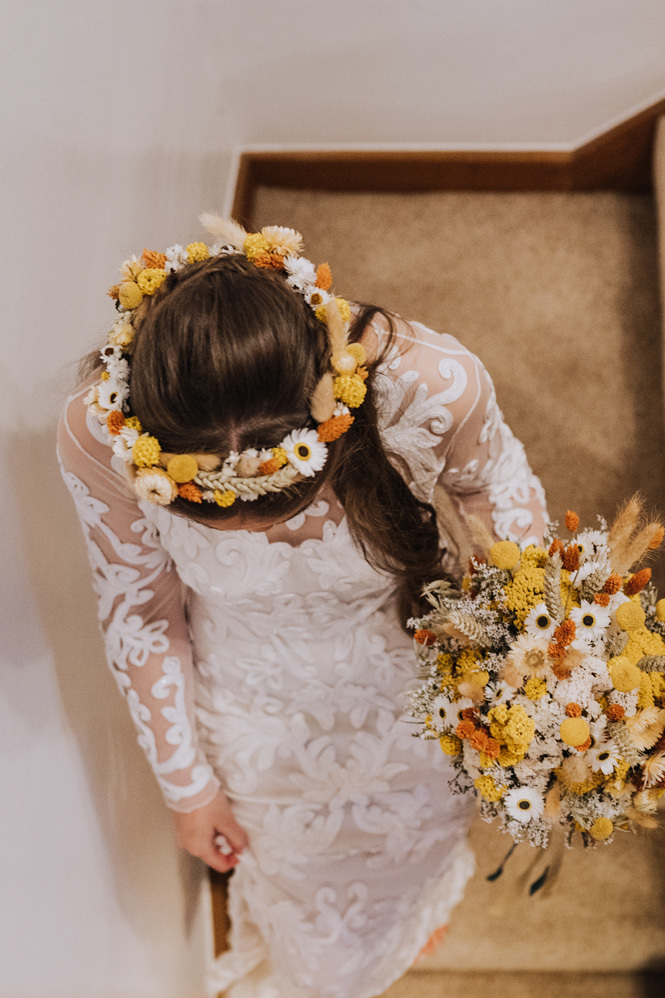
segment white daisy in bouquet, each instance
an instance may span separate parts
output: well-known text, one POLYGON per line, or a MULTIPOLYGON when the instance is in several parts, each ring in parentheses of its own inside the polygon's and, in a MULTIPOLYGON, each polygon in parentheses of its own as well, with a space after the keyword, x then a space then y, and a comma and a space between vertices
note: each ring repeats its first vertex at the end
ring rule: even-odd
POLYGON ((661 545, 665 531, 658 521, 644 520, 641 503, 636 496, 625 505, 610 529, 600 516, 598 529, 578 531, 579 517, 570 510, 566 515, 567 540, 555 535, 557 524, 552 525, 543 548, 506 541, 486 545, 485 555, 471 558, 459 591, 446 580, 429 586, 425 594, 433 610, 412 622, 423 683, 408 695, 408 710, 419 723, 418 737, 437 740, 456 770, 450 784, 454 792, 472 792, 479 798, 482 818, 499 821, 514 840, 545 847, 554 826, 564 826, 569 845, 578 831, 585 845, 611 841, 615 831, 654 826, 657 799, 665 793, 665 599, 658 600, 648 567, 638 567, 648 553, 661 545))

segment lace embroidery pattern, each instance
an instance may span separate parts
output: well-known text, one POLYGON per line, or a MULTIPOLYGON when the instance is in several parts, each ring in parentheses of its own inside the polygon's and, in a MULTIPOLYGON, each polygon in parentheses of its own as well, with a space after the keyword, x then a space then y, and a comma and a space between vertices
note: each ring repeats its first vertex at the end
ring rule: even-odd
POLYGON ((169 776, 192 766, 196 758, 192 726, 186 710, 185 683, 179 658, 168 655, 167 620, 159 620, 147 624, 136 610, 155 595, 151 588, 170 561, 152 524, 143 518, 135 520, 130 529, 141 534, 141 545, 120 540, 103 520, 110 507, 91 495, 86 485, 72 473, 61 468, 64 480, 72 495, 83 529, 93 570, 93 584, 97 594, 100 623, 104 626, 108 661, 119 689, 125 695, 131 715, 138 732, 138 741, 145 753, 167 801, 177 803, 195 795, 205 788, 213 774, 207 762, 192 767, 190 780, 185 786, 172 781, 169 776), (161 677, 151 686, 151 694, 155 702, 173 700, 161 708, 161 715, 168 724, 164 741, 175 749, 167 758, 160 760, 152 724, 153 714, 149 706, 141 700, 130 679, 130 668, 143 668, 151 655, 163 655, 161 677), (92 534, 97 531, 125 564, 109 562, 92 534))

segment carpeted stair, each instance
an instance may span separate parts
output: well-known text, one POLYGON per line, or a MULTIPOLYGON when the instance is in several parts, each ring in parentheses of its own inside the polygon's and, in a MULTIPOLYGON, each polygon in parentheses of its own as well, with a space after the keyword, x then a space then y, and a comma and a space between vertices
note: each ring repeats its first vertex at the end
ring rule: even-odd
MULTIPOLYGON (((468 193, 366 194, 260 188, 256 201, 253 224, 285 224, 304 232, 308 257, 330 262, 338 289, 355 300, 379 303, 455 336, 480 355, 495 380, 499 401, 509 424, 525 444, 533 468, 542 478, 552 516, 572 506, 590 526, 596 511, 610 518, 620 500, 639 488, 649 503, 665 510, 665 441, 657 213, 665 192, 665 127, 658 133, 655 196, 605 192, 573 193, 468 193)), ((526 845, 517 850, 496 882, 485 879, 498 866, 510 843, 497 830, 478 821, 471 832, 479 867, 439 949, 388 991, 389 998, 467 998, 471 996, 629 998, 665 993, 665 835, 622 836, 609 848, 567 852, 557 883, 530 896, 527 889, 548 858, 528 874, 535 853, 526 845)), ((653 577, 665 593, 665 556, 661 555, 653 577)))

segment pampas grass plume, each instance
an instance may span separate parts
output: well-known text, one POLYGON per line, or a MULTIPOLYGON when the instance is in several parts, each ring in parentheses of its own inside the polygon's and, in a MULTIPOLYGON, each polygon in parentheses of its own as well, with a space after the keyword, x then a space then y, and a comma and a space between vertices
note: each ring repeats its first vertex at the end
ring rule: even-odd
POLYGON ((238 223, 232 219, 226 219, 214 213, 207 212, 199 215, 199 220, 204 229, 217 240, 223 243, 227 243, 242 251, 247 233, 245 229, 238 223))

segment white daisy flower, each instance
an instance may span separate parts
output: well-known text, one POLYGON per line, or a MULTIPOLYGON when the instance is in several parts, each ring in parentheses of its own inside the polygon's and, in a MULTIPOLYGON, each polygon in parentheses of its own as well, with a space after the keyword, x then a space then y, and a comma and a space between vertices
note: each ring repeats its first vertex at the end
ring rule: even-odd
POLYGON ((556 627, 556 623, 550 615, 544 602, 540 602, 530 611, 525 620, 524 628, 527 633, 534 637, 540 637, 548 639, 552 636, 556 627))
POLYGON ((288 275, 287 282, 293 287, 297 289, 303 289, 309 285, 314 285, 316 281, 316 269, 311 261, 303 257, 291 256, 287 256, 284 260, 284 267, 288 275))
POLYGON ((585 561, 589 558, 596 556, 607 544, 607 534, 602 531, 589 529, 580 532, 577 536, 576 541, 580 555, 580 560, 585 561))
POLYGON ((317 432, 309 429, 293 430, 282 442, 280 446, 285 450, 288 462, 302 474, 308 477, 312 476, 324 467, 327 457, 327 449, 325 443, 319 440, 317 432))
POLYGON ((129 385, 120 381, 114 379, 110 379, 99 383, 97 387, 97 403, 103 410, 121 410, 124 400, 129 396, 129 385))
POLYGON ((188 263, 188 256, 184 247, 180 244, 175 244, 164 251, 167 259, 164 268, 167 273, 175 272, 181 269, 188 263))
POLYGON ((127 426, 123 426, 118 434, 111 439, 113 439, 112 448, 115 455, 130 464, 134 458, 132 453, 134 444, 140 435, 138 430, 132 427, 127 426))
POLYGON ((601 772, 605 775, 611 775, 620 758, 619 753, 615 745, 612 741, 608 741, 599 743, 587 752, 587 756, 594 772, 601 772))
POLYGON ((111 379, 117 382, 129 383, 129 379, 130 369, 128 361, 122 357, 114 356, 106 359, 106 367, 111 379))
POLYGON ((461 719, 461 715, 462 711, 474 706, 473 702, 468 698, 462 698, 452 703, 444 694, 439 694, 432 703, 432 714, 433 722, 454 730, 461 719))
POLYGON ((532 820, 540 818, 544 809, 544 799, 542 795, 530 787, 520 787, 508 791, 503 799, 506 811, 510 817, 522 823, 527 823, 532 820))
POLYGON ((303 292, 303 296, 308 305, 314 308, 317 308, 322 305, 326 305, 333 297, 330 293, 315 286, 309 288, 303 292))
POLYGON ((606 628, 609 626, 611 617, 607 609, 597 604, 582 600, 580 607, 572 608, 569 615, 570 619, 575 623, 576 631, 574 646, 578 640, 586 643, 601 640, 604 636, 606 628))

